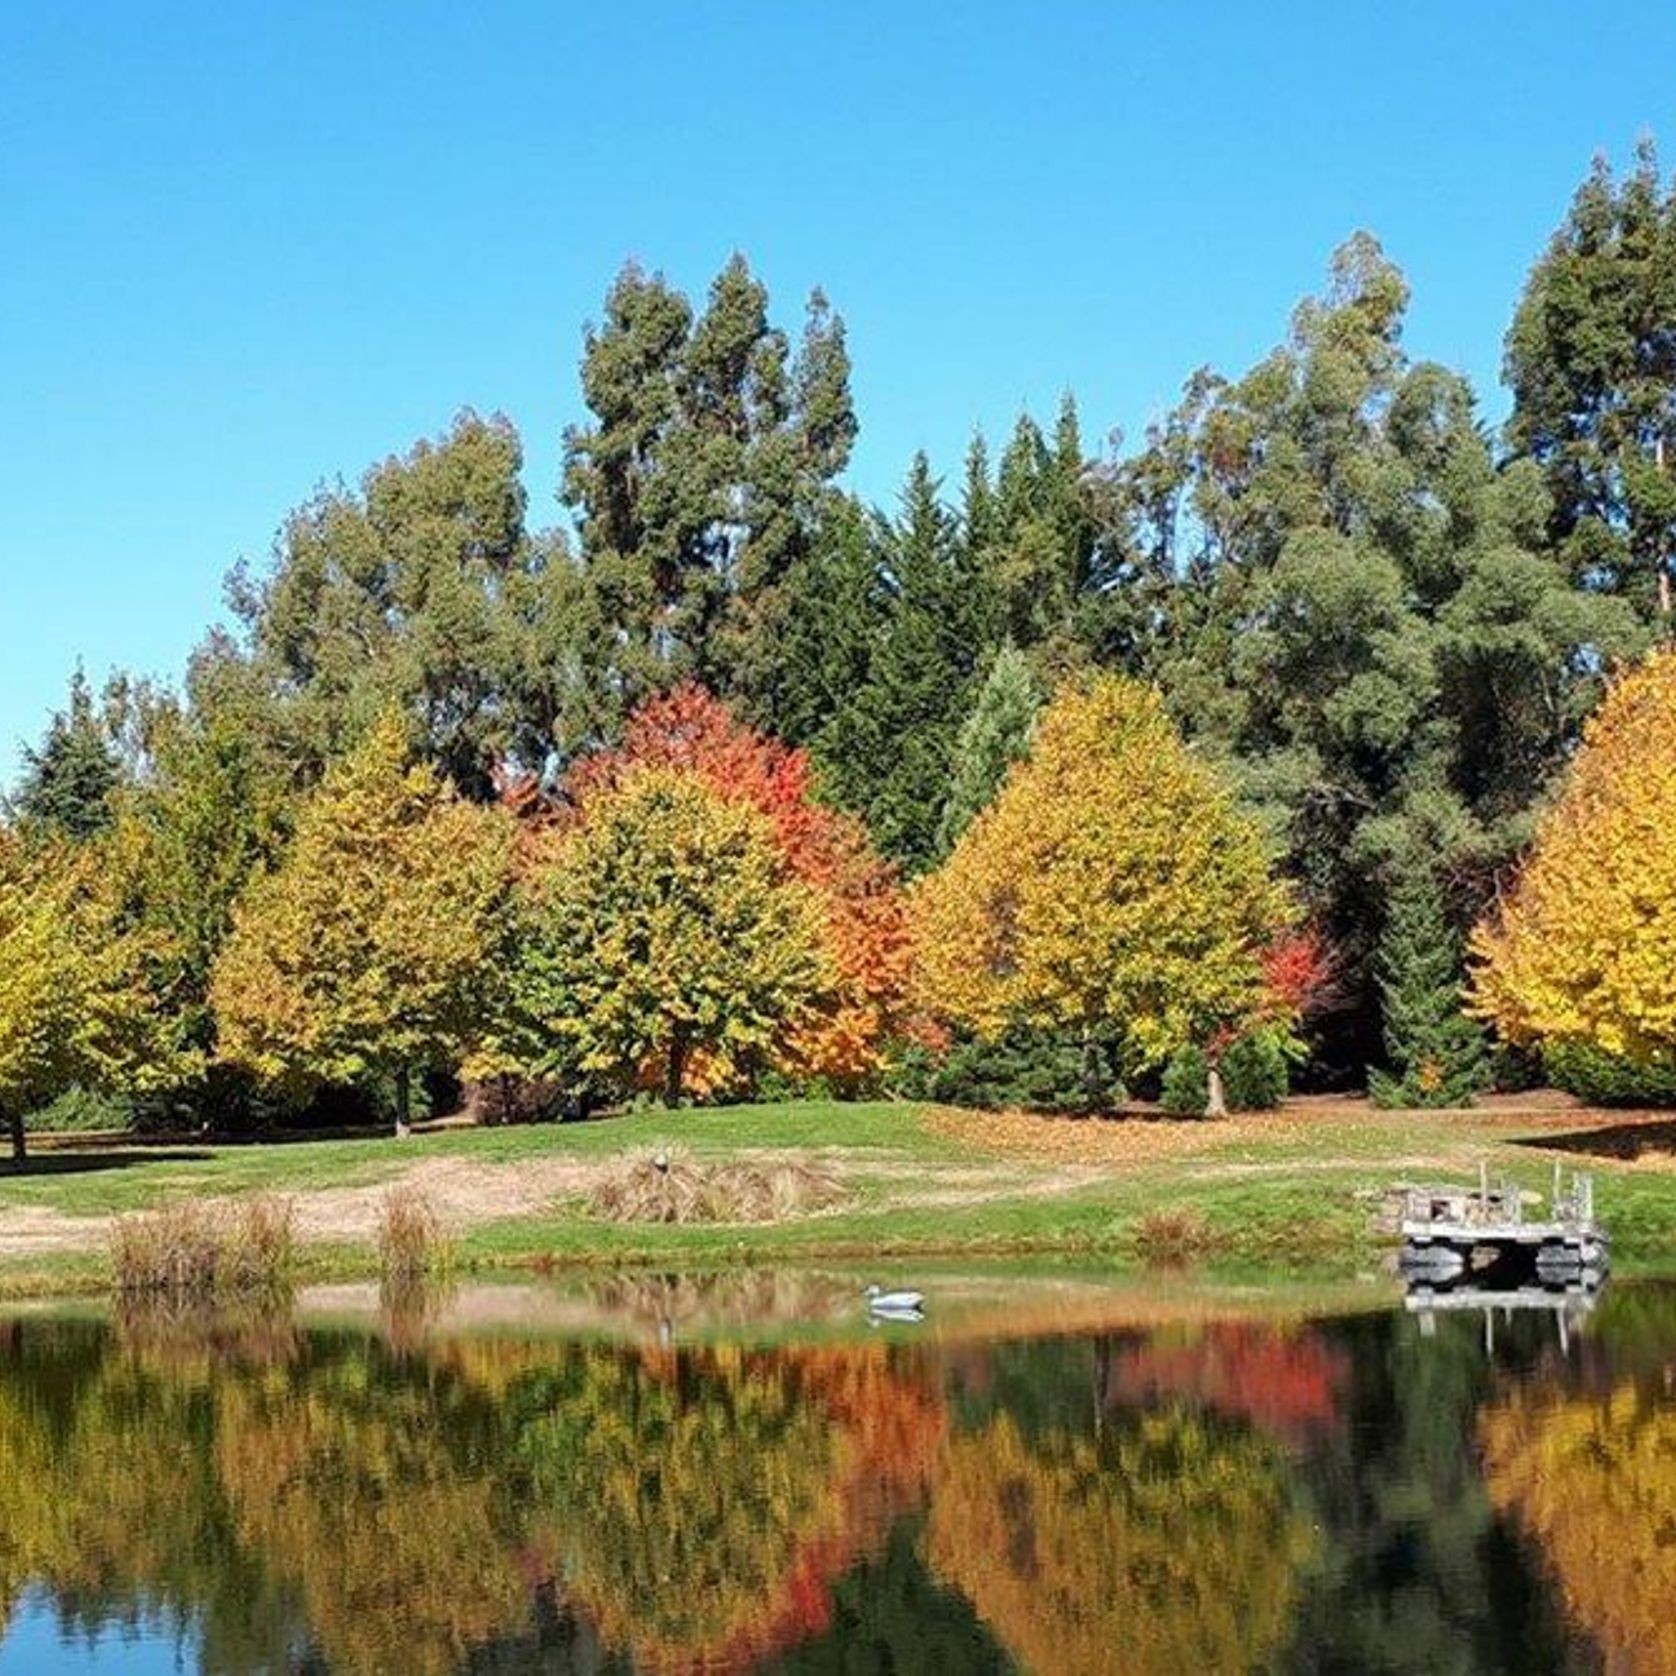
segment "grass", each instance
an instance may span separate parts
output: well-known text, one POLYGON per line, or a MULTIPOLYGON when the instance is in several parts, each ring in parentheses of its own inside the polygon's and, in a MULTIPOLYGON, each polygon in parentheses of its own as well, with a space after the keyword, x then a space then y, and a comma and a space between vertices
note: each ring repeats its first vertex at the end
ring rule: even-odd
POLYGON ((434 1131, 400 1144, 391 1139, 99 1149, 69 1139, 22 1175, 0 1168, 0 1294, 60 1292, 110 1284, 105 1242, 111 1218, 193 1201, 240 1202, 283 1191, 305 1221, 326 1192, 369 1200, 360 1236, 320 1233, 298 1253, 302 1279, 378 1274, 377 1205, 438 1180, 476 1184, 470 1216, 440 1204, 461 1270, 643 1263, 708 1266, 829 1258, 1081 1256, 1131 1270, 1155 1262, 1343 1277, 1378 1265, 1383 1241, 1374 1224, 1380 1194, 1401 1181, 1475 1178, 1479 1161, 1528 1188, 1546 1191, 1555 1158, 1596 1172, 1598 1206, 1622 1268, 1676 1267, 1676 1146, 1662 1152, 1671 1121, 1507 1105, 1466 1113, 1378 1114, 1340 1102, 1297 1102, 1280 1114, 1215 1123, 1160 1121, 1095 1122, 990 1116, 887 1104, 754 1106, 678 1113, 648 1112, 584 1124, 434 1131), (699 1179, 807 1173, 838 1188, 755 1225, 740 1211, 727 1221, 606 1220, 598 1197, 649 1153, 673 1148, 699 1179), (545 1171, 555 1183, 550 1195, 528 1191, 545 1171))

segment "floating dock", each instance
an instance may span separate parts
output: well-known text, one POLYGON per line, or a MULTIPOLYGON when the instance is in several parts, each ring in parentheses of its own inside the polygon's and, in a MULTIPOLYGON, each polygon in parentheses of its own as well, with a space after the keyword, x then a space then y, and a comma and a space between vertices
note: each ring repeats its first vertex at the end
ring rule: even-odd
POLYGON ((1492 1187, 1482 1166, 1477 1190, 1450 1186, 1405 1188, 1399 1227, 1401 1242, 1398 1266, 1409 1279, 1432 1278, 1442 1283, 1486 1272, 1525 1274, 1547 1285, 1605 1271, 1609 1255, 1609 1238, 1595 1220, 1592 1176, 1574 1173, 1567 1188, 1556 1164, 1553 1191, 1544 1210, 1539 1197, 1504 1182, 1492 1187))

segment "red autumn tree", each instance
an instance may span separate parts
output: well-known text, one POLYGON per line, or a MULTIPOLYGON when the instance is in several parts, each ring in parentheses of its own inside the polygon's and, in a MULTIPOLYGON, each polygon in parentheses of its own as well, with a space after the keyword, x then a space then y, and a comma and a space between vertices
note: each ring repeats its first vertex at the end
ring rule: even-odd
POLYGON ((576 761, 563 782, 563 804, 572 812, 639 769, 652 765, 698 773, 725 797, 749 805, 768 818, 792 874, 820 893, 826 915, 830 952, 841 977, 836 1002, 817 1023, 797 1030, 785 1045, 781 1069, 824 1078, 850 1090, 879 1070, 884 1044, 908 1026, 906 999, 912 954, 907 902, 894 868, 875 854, 859 821, 815 801, 813 769, 806 754, 745 726, 720 700, 688 682, 647 701, 630 719, 620 746, 576 761))

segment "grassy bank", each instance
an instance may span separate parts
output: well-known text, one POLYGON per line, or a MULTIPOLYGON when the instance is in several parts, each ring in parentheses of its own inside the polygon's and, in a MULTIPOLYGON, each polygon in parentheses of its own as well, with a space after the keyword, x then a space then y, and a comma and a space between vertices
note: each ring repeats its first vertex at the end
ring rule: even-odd
POLYGON ((235 1199, 277 1191, 296 1199, 306 1278, 351 1277, 372 1269, 374 1227, 385 1193, 399 1181, 427 1194, 469 1268, 543 1271, 557 1266, 645 1262, 675 1266, 836 1259, 1060 1254, 1135 1266, 1159 1262, 1343 1276, 1376 1265, 1389 1238, 1380 1229, 1381 1194, 1402 1181, 1473 1178, 1480 1162, 1536 1191, 1547 1188, 1555 1159, 1596 1170, 1598 1208, 1626 1266, 1676 1266, 1676 1126, 1668 1118, 1592 1113, 1540 1103, 1444 1114, 1378 1114, 1351 1103, 1298 1101, 1279 1114, 1210 1123, 1146 1120, 1075 1122, 876 1104, 806 1104, 631 1115, 587 1124, 431 1132, 402 1143, 381 1139, 155 1147, 71 1140, 44 1147, 22 1172, 0 1168, 0 1296, 98 1288, 108 1281, 107 1244, 115 1217, 187 1198, 235 1199), (841 1184, 837 1205, 767 1225, 612 1223, 592 1212, 591 1187, 628 1152, 678 1142, 694 1159, 814 1162, 841 1184))

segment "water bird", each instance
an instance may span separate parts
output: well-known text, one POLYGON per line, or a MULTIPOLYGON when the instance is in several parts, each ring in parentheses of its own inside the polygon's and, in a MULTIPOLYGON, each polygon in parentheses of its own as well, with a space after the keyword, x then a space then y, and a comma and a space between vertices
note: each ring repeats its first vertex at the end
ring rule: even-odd
POLYGON ((865 1290, 868 1306, 874 1312, 903 1314, 922 1311, 925 1303, 924 1293, 914 1290, 899 1290, 885 1291, 876 1284, 869 1284, 865 1290))

